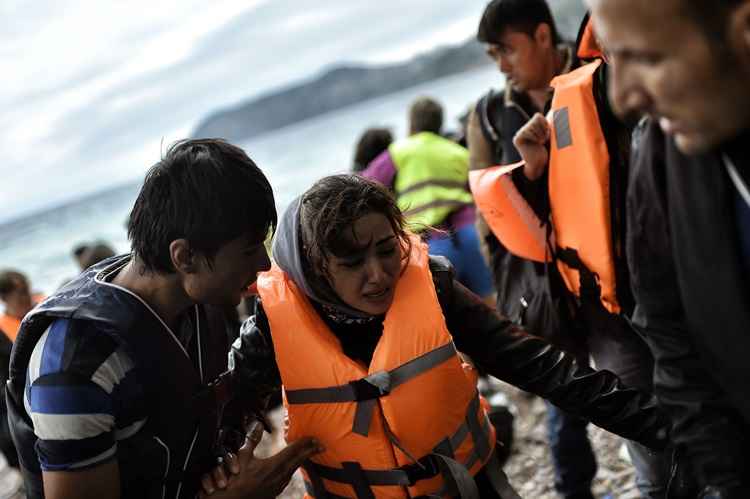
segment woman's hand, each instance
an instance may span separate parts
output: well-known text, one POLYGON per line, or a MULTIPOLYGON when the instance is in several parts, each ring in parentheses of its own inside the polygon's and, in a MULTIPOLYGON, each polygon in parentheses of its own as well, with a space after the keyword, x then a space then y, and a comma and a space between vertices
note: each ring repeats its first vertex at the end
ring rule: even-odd
POLYGON ((527 178, 531 180, 535 180, 542 176, 548 165, 549 161, 549 152, 547 145, 550 139, 550 127, 546 118, 541 113, 536 113, 515 135, 513 139, 513 143, 525 163, 524 169, 524 173, 527 178))
POLYGON ((273 456, 264 459, 255 457, 254 452, 262 437, 263 431, 262 426, 258 425, 249 434, 244 445, 240 448, 236 456, 229 454, 224 459, 224 463, 220 464, 211 472, 204 475, 202 479, 203 490, 200 494, 201 498, 211 497, 213 499, 237 499, 241 498, 264 499, 276 498, 287 485, 296 469, 306 460, 313 455, 323 451, 323 447, 313 438, 304 438, 292 443, 273 456))

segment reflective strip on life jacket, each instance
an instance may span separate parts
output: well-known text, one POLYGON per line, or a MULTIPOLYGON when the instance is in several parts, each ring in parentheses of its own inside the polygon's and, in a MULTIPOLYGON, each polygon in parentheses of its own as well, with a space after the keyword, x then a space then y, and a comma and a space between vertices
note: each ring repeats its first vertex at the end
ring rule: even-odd
POLYGON ((616 297, 615 264, 612 240, 610 208, 610 157, 600 122, 594 95, 594 78, 602 62, 598 60, 567 74, 556 77, 551 83, 555 90, 551 106, 552 120, 549 178, 551 216, 556 238, 558 265, 567 287, 579 297, 599 300, 610 313, 619 313, 620 307, 616 297))
POLYGON ((511 165, 497 166, 469 172, 470 186, 478 209, 482 214, 489 227, 507 250, 520 257, 539 262, 550 261, 551 257, 547 244, 546 227, 516 188, 510 174, 514 169, 525 166, 522 161, 511 165))
MULTIPOLYGON (((379 485, 402 486, 412 486, 420 480, 434 477, 440 474, 447 474, 453 478, 449 483, 461 482, 461 478, 473 480, 468 472, 477 462, 485 462, 489 459, 491 450, 488 443, 492 426, 485 414, 480 423, 477 417, 481 409, 479 395, 472 399, 467 409, 465 421, 452 436, 447 437, 436 446, 433 452, 414 463, 393 469, 381 470, 371 470, 351 467, 346 465, 342 468, 333 468, 309 462, 304 466, 304 471, 309 481, 305 481, 307 491, 311 498, 332 497, 322 484, 322 479, 351 485, 355 490, 364 489, 379 485), (454 460, 455 452, 469 436, 475 443, 474 452, 457 467, 448 465, 454 460)), ((447 485, 435 494, 441 496, 447 495, 464 497, 468 491, 452 489, 447 485)), ((357 497, 368 497, 368 492, 358 492, 357 497)))
POLYGON ((433 133, 422 132, 395 142, 389 146, 389 153, 396 168, 394 187, 398 205, 404 214, 411 228, 418 231, 441 224, 453 212, 474 202, 468 190, 468 151, 463 147, 433 133))
POLYGON ((349 497, 401 498, 440 493, 452 479, 445 480, 444 470, 432 476, 408 474, 410 469, 437 452, 454 463, 445 464, 445 469, 463 475, 462 480, 474 486, 471 477, 481 469, 490 457, 495 444, 494 429, 487 421, 486 411, 477 401, 475 377, 465 372, 446 326, 430 271, 426 246, 415 237, 410 257, 396 287, 393 302, 384 319, 383 332, 368 367, 344 355, 339 341, 295 283, 276 266, 259 276, 258 289, 271 329, 271 336, 284 390, 284 401, 288 416, 287 441, 311 435, 322 443, 326 450, 312 458, 306 478, 315 486, 316 497, 334 496, 349 497), (384 480, 400 484, 381 484, 384 480), (402 484, 408 475, 410 484, 402 484))

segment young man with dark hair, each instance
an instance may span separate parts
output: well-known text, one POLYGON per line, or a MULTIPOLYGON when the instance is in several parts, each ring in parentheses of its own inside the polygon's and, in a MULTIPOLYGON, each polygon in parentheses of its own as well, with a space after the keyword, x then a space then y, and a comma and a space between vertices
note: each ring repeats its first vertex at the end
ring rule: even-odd
POLYGON ((634 157, 628 198, 628 215, 631 231, 627 246, 636 305, 632 320, 648 341, 656 359, 654 382, 657 397, 673 416, 673 439, 682 455, 681 466, 685 471, 681 497, 734 499, 750 497, 750 392, 746 384, 750 376, 750 339, 747 328, 750 323, 750 177, 750 2, 739 0, 588 0, 598 34, 614 67, 609 90, 616 109, 623 116, 645 114, 650 118, 644 126, 642 141, 634 157))
MULTIPOLYGON (((29 497, 53 499, 82 498, 193 498, 198 493, 201 475, 213 467, 219 454, 223 407, 231 397, 231 376, 226 374, 228 341, 221 307, 236 306, 258 272, 270 267, 263 241, 276 224, 274 198, 266 177, 241 149, 218 139, 187 140, 173 145, 148 174, 130 216, 128 230, 133 252, 98 263, 52 296, 24 320, 12 356, 7 395, 13 436, 18 448, 29 497)), ((314 442, 303 439, 268 460, 252 459, 252 445, 243 447, 232 461, 233 472, 240 472, 217 497, 264 497, 284 484, 298 464, 317 449, 314 442)), ((244 435, 244 427, 234 429, 244 435)))
MULTIPOLYGON (((478 170, 499 164, 511 164, 521 159, 512 141, 515 134, 535 113, 545 111, 551 98, 550 81, 557 75, 567 73, 573 67, 574 53, 571 45, 561 43, 550 9, 544 0, 493 0, 486 7, 479 24, 477 39, 486 45, 487 54, 494 60, 506 78, 506 87, 500 92, 491 91, 479 100, 469 119, 467 136, 472 170, 478 170)), ((477 218, 477 227, 485 256, 490 264, 497 292, 497 307, 499 311, 535 334, 541 335, 575 355, 581 363, 588 364, 588 355, 583 334, 567 313, 566 292, 553 265, 548 274, 545 265, 513 255, 494 237, 480 213, 477 218)), ((591 484, 596 473, 596 460, 588 438, 587 421, 570 415, 548 403, 548 436, 555 473, 555 489, 564 498, 591 498, 591 484)), ((534 207, 546 204, 546 179, 530 182, 519 169, 511 177, 516 187, 534 207)))

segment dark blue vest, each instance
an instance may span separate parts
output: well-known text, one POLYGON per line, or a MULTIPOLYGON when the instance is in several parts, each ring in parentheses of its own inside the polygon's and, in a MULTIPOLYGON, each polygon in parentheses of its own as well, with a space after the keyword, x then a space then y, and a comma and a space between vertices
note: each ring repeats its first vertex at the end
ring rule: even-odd
MULTIPOLYGON (((24 408, 23 401, 27 370, 31 354, 39 339, 51 323, 58 318, 93 321, 97 330, 114 338, 130 355, 142 380, 149 410, 147 423, 135 436, 118 443, 117 458, 120 472, 123 498, 193 498, 198 491, 200 475, 214 466, 213 449, 216 442, 221 416, 221 405, 216 396, 216 389, 207 385, 226 370, 228 345, 225 322, 221 313, 208 307, 199 307, 200 331, 193 338, 193 343, 199 345, 196 362, 187 357, 178 343, 169 335, 156 317, 134 296, 115 287, 103 285, 97 277, 123 265, 129 257, 121 256, 109 259, 89 269, 34 309, 24 320, 11 356, 10 375, 6 390, 11 431, 17 448, 29 498, 43 498, 42 479, 38 460, 34 447, 36 440, 31 421, 24 408)), ((187 318, 195 328, 195 318, 192 312, 187 318)))

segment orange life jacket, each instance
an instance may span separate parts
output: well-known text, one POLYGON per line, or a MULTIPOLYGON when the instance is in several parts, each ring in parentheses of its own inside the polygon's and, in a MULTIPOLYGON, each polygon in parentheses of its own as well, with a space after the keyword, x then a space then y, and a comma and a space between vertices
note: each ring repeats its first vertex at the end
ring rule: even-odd
POLYGON ((21 320, 6 314, 2 314, 0 317, 0 329, 8 338, 12 342, 14 342, 18 333, 21 324, 21 320))
POLYGON ((470 480, 491 459, 496 435, 477 394, 475 377, 466 375, 447 328, 431 277, 426 246, 416 241, 409 261, 397 285, 393 303, 385 317, 382 334, 369 367, 353 360, 344 354, 337 338, 328 328, 306 297, 286 274, 276 266, 258 277, 258 290, 269 320, 276 359, 281 375, 288 420, 287 441, 293 441, 304 436, 314 436, 324 445, 326 451, 313 457, 303 468, 309 497, 321 497, 327 494, 344 497, 406 498, 430 494, 438 496, 454 495, 445 474, 470 480))
MULTIPOLYGON (((525 199, 516 188, 509 174, 517 168, 525 166, 523 162, 471 171, 469 177, 470 186, 477 208, 482 214, 491 230, 511 253, 532 261, 543 262, 551 260, 545 224, 539 218, 525 199)), ((549 235, 554 241, 554 233, 549 235)))
POLYGON ((587 16, 587 20, 585 26, 579 36, 577 55, 580 59, 588 60, 602 57, 603 53, 601 48, 595 36, 593 25, 591 18, 587 16))
MULTIPOLYGON (((620 307, 616 297, 615 264, 612 240, 610 209, 610 157, 600 123, 594 95, 594 77, 602 61, 598 60, 555 78, 551 84, 555 90, 551 107, 552 125, 549 173, 549 190, 552 228, 555 240, 551 242, 563 278, 568 288, 579 297, 583 295, 600 299, 604 307, 611 313, 620 313, 620 307)), ((545 240, 541 222, 527 204, 514 200, 520 196, 506 171, 508 167, 499 166, 471 172, 470 182, 477 205, 493 232, 509 251, 519 256, 537 261, 544 261, 547 253, 543 251, 545 240)))
MULTIPOLYGON (((11 342, 15 342, 22 321, 21 320, 3 313, 0 317, 0 332, 5 333, 5 334, 11 342)), ((37 293, 32 295, 32 301, 35 306, 43 301, 47 297, 43 294, 37 293)))

